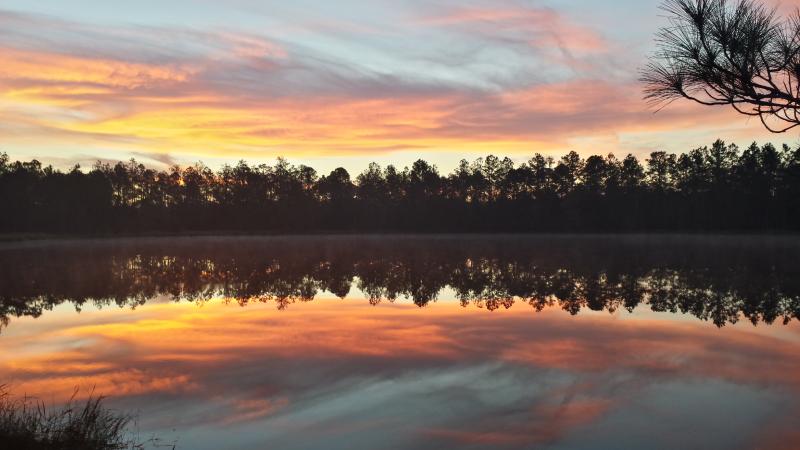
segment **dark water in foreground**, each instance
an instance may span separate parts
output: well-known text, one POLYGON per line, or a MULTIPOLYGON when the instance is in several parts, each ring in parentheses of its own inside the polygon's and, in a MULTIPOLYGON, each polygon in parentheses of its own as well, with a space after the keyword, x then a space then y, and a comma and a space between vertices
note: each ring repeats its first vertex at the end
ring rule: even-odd
POLYGON ((800 435, 800 239, 740 237, 541 237, 384 237, 206 238, 0 243, 0 384, 56 403, 69 397, 76 386, 110 396, 111 407, 139 412, 140 433, 177 441, 179 449, 545 448, 550 449, 797 449, 800 435))

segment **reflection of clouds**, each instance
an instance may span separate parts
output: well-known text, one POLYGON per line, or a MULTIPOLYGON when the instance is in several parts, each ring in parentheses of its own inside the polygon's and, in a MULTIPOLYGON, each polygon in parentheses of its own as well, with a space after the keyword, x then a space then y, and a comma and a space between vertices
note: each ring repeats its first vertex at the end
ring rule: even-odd
POLYGON ((538 326, 531 340, 516 340, 504 350, 503 357, 509 360, 533 365, 585 372, 602 371, 612 367, 633 370, 653 376, 675 376, 717 377, 736 382, 782 383, 800 387, 800 363, 797 359, 798 343, 763 334, 746 331, 721 332, 704 325, 666 321, 653 318, 633 321, 617 320, 611 327, 602 320, 583 322, 573 330, 568 321, 546 321, 538 326))
MULTIPOLYGON (((314 447, 313 443, 330 448, 368 448, 386 441, 389 448, 462 445, 491 446, 552 445, 619 415, 625 416, 646 407, 672 411, 667 401, 654 396, 660 386, 703 386, 724 385, 726 396, 748 395, 762 406, 774 403, 775 414, 797 414, 776 399, 778 394, 796 398, 800 382, 800 345, 789 332, 772 333, 770 328, 732 327, 721 330, 705 323, 672 321, 655 314, 624 316, 589 314, 576 318, 550 308, 535 316, 525 307, 512 308, 500 314, 462 308, 445 302, 423 309, 401 303, 372 307, 362 301, 321 300, 278 312, 268 305, 253 305, 243 308, 212 303, 199 308, 191 304, 146 305, 137 311, 85 311, 80 315, 45 315, 33 323, 47 334, 11 334, 0 337, 0 377, 19 391, 64 400, 77 385, 111 395, 116 406, 141 410, 144 429, 177 429, 183 445, 195 443, 202 449, 224 441, 235 431, 243 449, 266 441, 280 448, 314 447)), ((726 403, 713 397, 704 408, 713 413, 716 404, 726 403)), ((11 329, 25 328, 32 319, 19 319, 11 329)))
POLYGON ((248 422, 263 418, 287 406, 289 401, 285 398, 281 398, 276 400, 260 399, 244 399, 233 402, 234 413, 219 422, 223 425, 230 425, 243 422, 248 422))

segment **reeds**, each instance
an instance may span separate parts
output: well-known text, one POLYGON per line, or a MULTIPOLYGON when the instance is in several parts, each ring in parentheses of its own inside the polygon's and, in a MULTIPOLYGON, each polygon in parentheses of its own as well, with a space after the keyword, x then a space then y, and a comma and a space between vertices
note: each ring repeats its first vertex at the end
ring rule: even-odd
POLYGON ((4 386, 0 384, 0 447, 5 449, 28 450, 139 450, 144 448, 144 444, 137 442, 135 435, 129 428, 132 422, 133 417, 104 407, 104 396, 91 395, 85 401, 77 402, 74 395, 67 404, 59 408, 48 408, 44 402, 28 397, 13 397, 4 386))

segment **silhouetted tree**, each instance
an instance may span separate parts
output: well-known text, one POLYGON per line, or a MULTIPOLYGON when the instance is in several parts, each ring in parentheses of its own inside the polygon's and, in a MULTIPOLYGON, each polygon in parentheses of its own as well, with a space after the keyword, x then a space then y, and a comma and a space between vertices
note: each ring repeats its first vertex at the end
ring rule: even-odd
POLYGON ((631 192, 638 188, 642 185, 644 178, 644 170, 640 163, 634 156, 629 154, 623 161, 620 171, 620 181, 621 185, 627 192, 631 192))
POLYGON ((647 168, 646 175, 648 183, 652 190, 659 193, 665 193, 670 191, 675 187, 674 180, 676 173, 676 155, 667 153, 662 151, 652 152, 647 161, 647 168))
POLYGON ((561 197, 565 197, 573 191, 578 181, 583 168, 583 161, 577 153, 573 151, 561 158, 554 170, 554 180, 557 191, 561 197))

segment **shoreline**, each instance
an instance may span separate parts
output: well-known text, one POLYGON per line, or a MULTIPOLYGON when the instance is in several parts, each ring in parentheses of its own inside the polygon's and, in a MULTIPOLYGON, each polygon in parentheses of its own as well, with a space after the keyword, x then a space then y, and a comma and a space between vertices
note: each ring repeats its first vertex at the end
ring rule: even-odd
POLYGON ((163 232, 96 234, 4 233, 0 233, 0 246, 19 243, 33 243, 86 242, 95 241, 104 242, 175 239, 302 239, 340 238, 370 239, 374 238, 391 239, 535 239, 547 238, 568 239, 595 239, 599 238, 618 239, 687 239, 708 237, 748 239, 787 239, 800 238, 800 232, 781 231, 691 231, 617 232, 414 232, 376 231, 366 232, 324 231, 291 233, 283 232, 256 232, 216 231, 214 232, 163 232))

